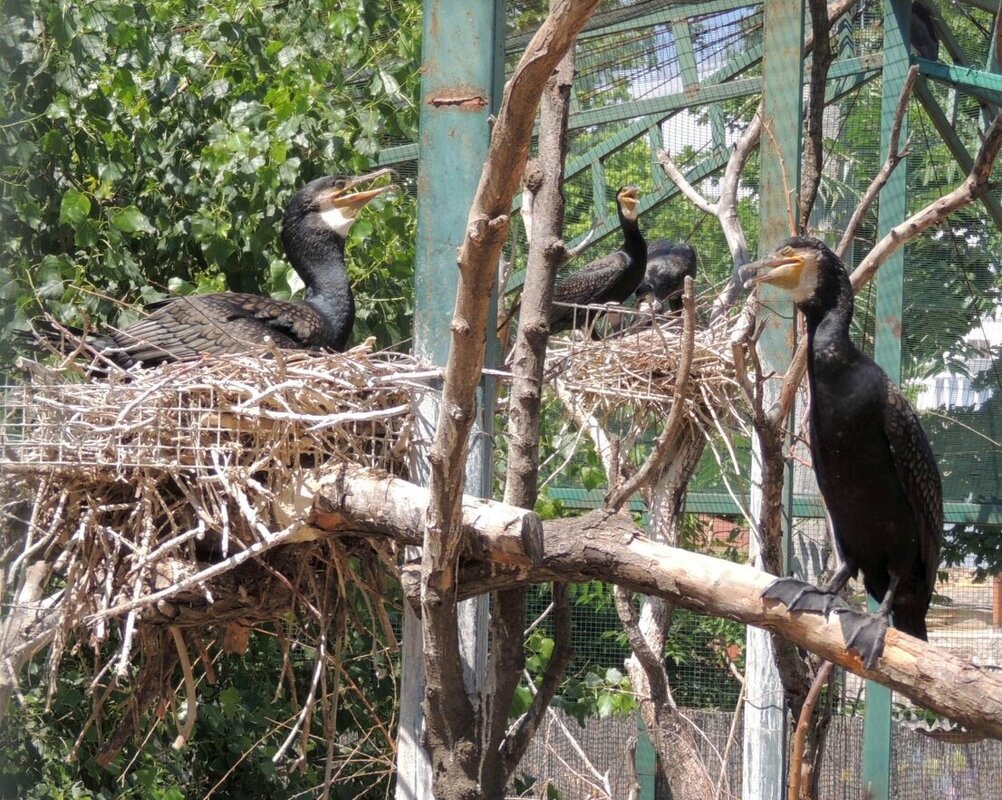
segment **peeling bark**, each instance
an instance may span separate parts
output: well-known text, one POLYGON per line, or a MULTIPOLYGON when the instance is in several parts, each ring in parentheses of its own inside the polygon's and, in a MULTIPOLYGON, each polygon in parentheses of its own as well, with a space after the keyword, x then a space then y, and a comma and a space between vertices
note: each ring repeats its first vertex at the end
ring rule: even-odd
POLYGON ((598 4, 598 0, 561 0, 552 4, 550 13, 530 42, 506 87, 492 134, 492 139, 471 208, 467 229, 458 257, 459 280, 451 332, 451 345, 445 369, 440 413, 430 453, 431 472, 422 551, 422 628, 425 646, 426 688, 425 699, 426 743, 432 763, 434 793, 440 800, 483 797, 478 781, 482 755, 475 710, 466 693, 455 689, 463 684, 457 625, 456 571, 463 544, 460 505, 470 433, 475 414, 475 395, 484 360, 488 311, 500 254, 508 231, 510 205, 526 166, 535 114, 546 81, 598 4))

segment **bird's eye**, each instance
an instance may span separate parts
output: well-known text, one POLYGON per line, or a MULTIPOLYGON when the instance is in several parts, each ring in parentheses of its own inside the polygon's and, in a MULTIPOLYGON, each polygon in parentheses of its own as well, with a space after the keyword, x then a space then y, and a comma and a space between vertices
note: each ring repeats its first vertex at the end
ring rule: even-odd
POLYGON ((342 190, 346 187, 347 183, 344 179, 339 179, 335 181, 334 188, 338 190, 342 190))
POLYGON ((780 255, 785 257, 792 256, 794 252, 793 248, 789 246, 784 246, 780 252, 780 255))

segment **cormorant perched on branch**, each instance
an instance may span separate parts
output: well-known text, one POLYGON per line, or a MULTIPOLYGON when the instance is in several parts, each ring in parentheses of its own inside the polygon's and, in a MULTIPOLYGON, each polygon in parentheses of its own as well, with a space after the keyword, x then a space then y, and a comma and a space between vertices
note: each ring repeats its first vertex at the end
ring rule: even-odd
MULTIPOLYGON (((154 313, 123 330, 111 330, 87 339, 88 348, 100 357, 126 369, 140 362, 144 367, 193 358, 200 354, 239 353, 269 340, 280 348, 344 350, 354 324, 355 308, 344 260, 345 238, 359 211, 375 197, 395 187, 391 184, 367 189, 374 181, 392 171, 383 169, 358 177, 319 177, 294 194, 283 217, 282 242, 289 261, 306 285, 303 301, 284 301, 251 294, 227 292, 171 298, 151 305, 154 313)), ((40 330, 39 335, 52 341, 55 332, 40 330)))
POLYGON ((648 248, 646 274, 636 292, 638 303, 653 295, 653 303, 656 311, 664 311, 665 301, 670 312, 681 312, 684 277, 689 276, 695 279, 697 267, 696 251, 689 244, 676 244, 663 238, 653 242, 648 248))
POLYGON ((925 618, 935 583, 942 537, 943 515, 941 480, 930 444, 913 409, 897 386, 849 338, 854 299, 847 271, 837 256, 820 241, 807 237, 791 237, 770 256, 745 268, 745 275, 757 274, 747 284, 770 283, 789 292, 806 319, 808 338, 808 371, 811 403, 809 417, 811 453, 818 483, 830 515, 834 535, 843 563, 825 587, 816 588, 790 578, 778 578, 763 595, 784 602, 791 610, 829 612, 838 591, 861 569, 867 592, 882 604, 876 616, 842 615, 840 619, 847 645, 860 652, 866 665, 872 668, 882 651, 889 614, 898 630, 926 640, 925 618))
POLYGON ((551 333, 592 324, 595 314, 555 304, 560 303, 579 305, 614 303, 622 303, 634 293, 643 278, 647 261, 646 243, 638 225, 638 187, 625 185, 617 191, 617 209, 624 240, 623 247, 610 255, 597 259, 578 271, 572 273, 555 285, 549 319, 551 333))

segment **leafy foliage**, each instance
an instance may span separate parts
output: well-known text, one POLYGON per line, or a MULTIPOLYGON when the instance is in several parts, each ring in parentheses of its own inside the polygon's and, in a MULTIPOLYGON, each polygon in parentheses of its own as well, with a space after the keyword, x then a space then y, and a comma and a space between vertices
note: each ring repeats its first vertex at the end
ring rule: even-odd
MULTIPOLYGON (((253 635, 244 655, 223 655, 214 660, 215 681, 210 684, 195 666, 199 680, 196 730, 185 749, 173 751, 174 714, 184 714, 182 694, 175 709, 155 708, 143 715, 139 730, 149 732, 141 748, 127 748, 105 765, 97 756, 127 711, 126 694, 119 690, 109 690, 102 723, 90 726, 92 698, 106 691, 100 683, 92 690, 88 655, 63 664, 56 694, 47 708, 47 677, 41 664, 30 664, 21 705, 13 705, 0 734, 0 797, 48 800, 59 798, 124 798, 168 800, 205 796, 211 790, 217 798, 286 797, 302 792, 312 794, 323 781, 326 746, 323 716, 317 713, 306 741, 306 757, 297 763, 295 746, 277 763, 273 760, 309 689, 316 650, 293 642, 285 669, 277 636, 253 635)), ((382 657, 371 638, 353 630, 346 641, 341 697, 332 724, 336 757, 354 756, 342 772, 332 797, 384 797, 392 767, 392 749, 387 738, 396 705, 395 676, 378 663, 382 657), (358 684, 365 684, 365 701, 357 693, 358 684)))
MULTIPOLYGON (((167 292, 190 293, 228 289, 288 295, 295 285, 277 239, 279 223, 290 192, 310 179, 329 172, 354 173, 366 170, 382 138, 415 136, 420 2, 405 0, 327 5, 312 0, 225 2, 209 6, 177 0, 145 4, 92 0, 71 4, 6 0, 0 43, 0 148, 2 152, 0 213, 7 223, 0 279, 5 300, 0 333, 19 326, 44 307, 63 322, 103 321, 124 324, 135 314, 125 304, 159 299, 167 292)), ((385 345, 409 335, 411 304, 408 278, 412 269, 413 208, 405 195, 368 210, 353 231, 348 254, 351 276, 360 294, 358 337, 373 332, 385 345)))

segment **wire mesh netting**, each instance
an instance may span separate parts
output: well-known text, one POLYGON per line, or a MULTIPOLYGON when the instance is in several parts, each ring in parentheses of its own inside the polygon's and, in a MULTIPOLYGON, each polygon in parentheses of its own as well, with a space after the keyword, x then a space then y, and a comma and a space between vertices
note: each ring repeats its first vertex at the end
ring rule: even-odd
MULTIPOLYGON (((611 195, 617 185, 634 182, 645 192, 641 222, 646 237, 688 242, 699 252, 697 315, 705 322, 713 299, 730 276, 731 258, 719 226, 677 191, 658 166, 658 149, 665 150, 709 203, 719 199, 722 165, 754 113, 760 95, 735 87, 761 73, 762 9, 759 5, 707 4, 697 13, 640 3, 624 8, 609 2, 578 42, 565 192, 567 238, 576 243, 591 228, 596 240, 567 270, 620 245, 611 195), (729 87, 713 98, 716 83, 729 87)), ((998 535, 1002 489, 999 358, 1002 341, 997 253, 1001 251, 995 191, 984 202, 969 207, 906 247, 901 322, 901 379, 929 434, 944 480, 947 520, 954 542, 998 535)), ((884 13, 878 2, 860 2, 833 26, 834 64, 823 126, 825 139, 821 186, 811 220, 812 232, 833 246, 881 163, 881 59, 884 13)), ((930 739, 926 713, 895 697, 891 797, 996 797, 1002 756, 997 743, 930 739)), ((922 79, 909 106, 910 149, 907 165, 907 213, 912 213, 958 184, 965 174, 957 143, 946 138, 937 107, 973 154, 991 106, 956 87, 922 79)), ((694 720, 712 712, 733 722, 741 687, 734 674, 743 668, 743 632, 676 612, 665 653, 675 699, 694 720)), ((729 446, 708 448, 690 486, 685 545, 740 559, 746 558, 750 447, 741 426, 728 426, 729 446)), ((962 554, 960 545, 948 548, 929 618, 931 642, 984 665, 1002 666, 1002 622, 991 615, 1002 589, 983 577, 984 560, 962 554)), ((586 720, 583 732, 568 722, 554 723, 523 767, 574 797, 595 791, 596 774, 622 781, 621 754, 636 732, 629 722, 595 739, 605 722, 586 720), (594 761, 575 761, 556 745, 565 724, 594 761)), ((819 797, 862 798, 864 681, 842 674, 827 698, 834 715, 827 734, 819 797)), ((831 543, 805 440, 799 436, 794 447, 794 515, 791 557, 804 576, 814 581, 833 568, 831 543)), ((602 469, 596 453, 571 424, 564 424, 548 455, 547 497, 565 510, 601 504, 602 469)), ((582 601, 575 608, 575 673, 600 696, 600 684, 614 693, 628 649, 614 619, 603 619, 582 601)), ((941 61, 958 64, 986 64, 993 15, 964 3, 940 9, 960 44, 941 47, 941 61)), ((622 438, 623 456, 641 457, 658 434, 658 412, 647 418, 636 407, 646 402, 671 407, 665 398, 622 393, 622 408, 604 419, 609 432, 622 438)), ((705 756, 724 796, 741 794, 740 718, 711 735, 702 722, 694 723, 712 743, 705 756)), ((752 156, 738 191, 738 211, 754 253, 758 227, 757 164, 752 156)), ((858 295, 852 335, 873 356, 878 309, 873 282, 858 295)), ((878 239, 876 211, 870 210, 844 258, 851 271, 878 239)), ((521 5, 522 13, 510 27, 509 67, 532 26, 532 13, 521 5)), ((597 345, 575 335, 553 343, 552 353, 576 358, 597 345)), ((573 387, 580 396, 607 384, 597 360, 573 387)), ((517 227, 509 251, 515 274, 508 287, 517 289, 526 249, 517 227)), ((806 399, 802 394, 796 421, 803 431, 806 399)), ((560 418, 558 402, 548 412, 560 418)))
MULTIPOLYGON (((692 243, 698 251, 697 321, 705 332, 712 303, 731 276, 732 257, 718 223, 687 200, 657 165, 664 149, 710 204, 720 198, 722 170, 759 104, 763 30, 761 5, 720 0, 692 5, 606 0, 578 42, 566 184, 566 237, 572 245, 594 230, 592 245, 567 270, 620 245, 612 198, 617 186, 635 182, 643 191, 641 223, 647 238, 692 243)), ((239 467, 242 479, 267 465, 335 456, 399 473, 408 433, 410 398, 368 373, 354 385, 348 361, 320 376, 292 363, 276 385, 261 386, 230 373, 153 408, 136 402, 137 382, 62 388, 42 384, 7 389, 0 444, 8 472, 87 464, 115 470, 185 466, 222 478, 239 467), (359 391, 348 407, 325 404, 326 380, 359 391), (292 417, 285 397, 290 391, 299 402, 292 417)), ((921 413, 943 473, 955 564, 944 570, 929 617, 931 642, 990 667, 1002 668, 1002 620, 992 617, 1002 586, 979 579, 983 561, 963 550, 970 542, 996 535, 1002 522, 1002 330, 998 191, 906 247, 900 327, 902 382, 921 413)), ((573 587, 573 658, 564 687, 521 768, 514 789, 540 797, 549 783, 568 797, 627 796, 631 785, 654 774, 623 663, 630 653, 608 586, 599 582, 573 587)), ((680 320, 650 325, 643 311, 602 307, 577 309, 601 317, 598 341, 579 333, 560 336, 551 344, 550 371, 623 446, 621 457, 637 459, 650 450, 670 411, 680 320)), ((811 230, 833 244, 881 161, 881 7, 863 0, 837 22, 822 181, 811 230)), ((677 609, 671 617, 665 655, 671 690, 721 798, 742 796, 744 627, 677 609)), ((729 405, 735 403, 728 342, 711 339, 705 351, 702 404, 696 417, 709 444, 694 474, 679 543, 737 561, 748 557, 749 434, 729 405)), ((923 711, 897 701, 892 746, 891 792, 894 798, 996 798, 1002 781, 1002 752, 998 742, 931 739, 923 711)), ((925 82, 910 104, 907 208, 913 212, 960 182, 959 145, 973 153, 992 105, 953 86, 925 82)), ((545 446, 546 513, 567 513, 601 504, 604 475, 600 458, 565 414, 566 402, 552 399, 545 410, 554 433, 545 446)), ((833 714, 826 740, 819 797, 860 799, 865 684, 840 674, 824 698, 833 714)), ((832 548, 801 435, 791 450, 795 462, 791 558, 812 581, 830 569, 832 548)), ((941 59, 957 64, 986 64, 993 15, 965 4, 942 5, 963 53, 943 47, 941 59)), ((544 0, 511 7, 507 20, 506 62, 509 72, 547 9, 544 0)), ((758 162, 752 154, 739 187, 737 210, 754 253, 758 236, 758 162)), ((862 348, 874 353, 878 302, 872 284, 857 297, 853 333, 862 348)), ((395 135, 380 144, 409 153, 392 162, 408 192, 416 191, 417 167, 407 136, 395 135)), ((544 618, 529 637, 529 672, 537 677, 552 647, 550 623, 544 618)), ((515 224, 508 249, 509 290, 517 290, 526 255, 524 230, 515 224)), ((877 239, 876 214, 870 211, 845 260, 854 267, 877 239)), ((532 589, 527 624, 546 614, 547 589, 532 589)), ((370 74, 349 86, 352 96, 362 99, 370 74)))

